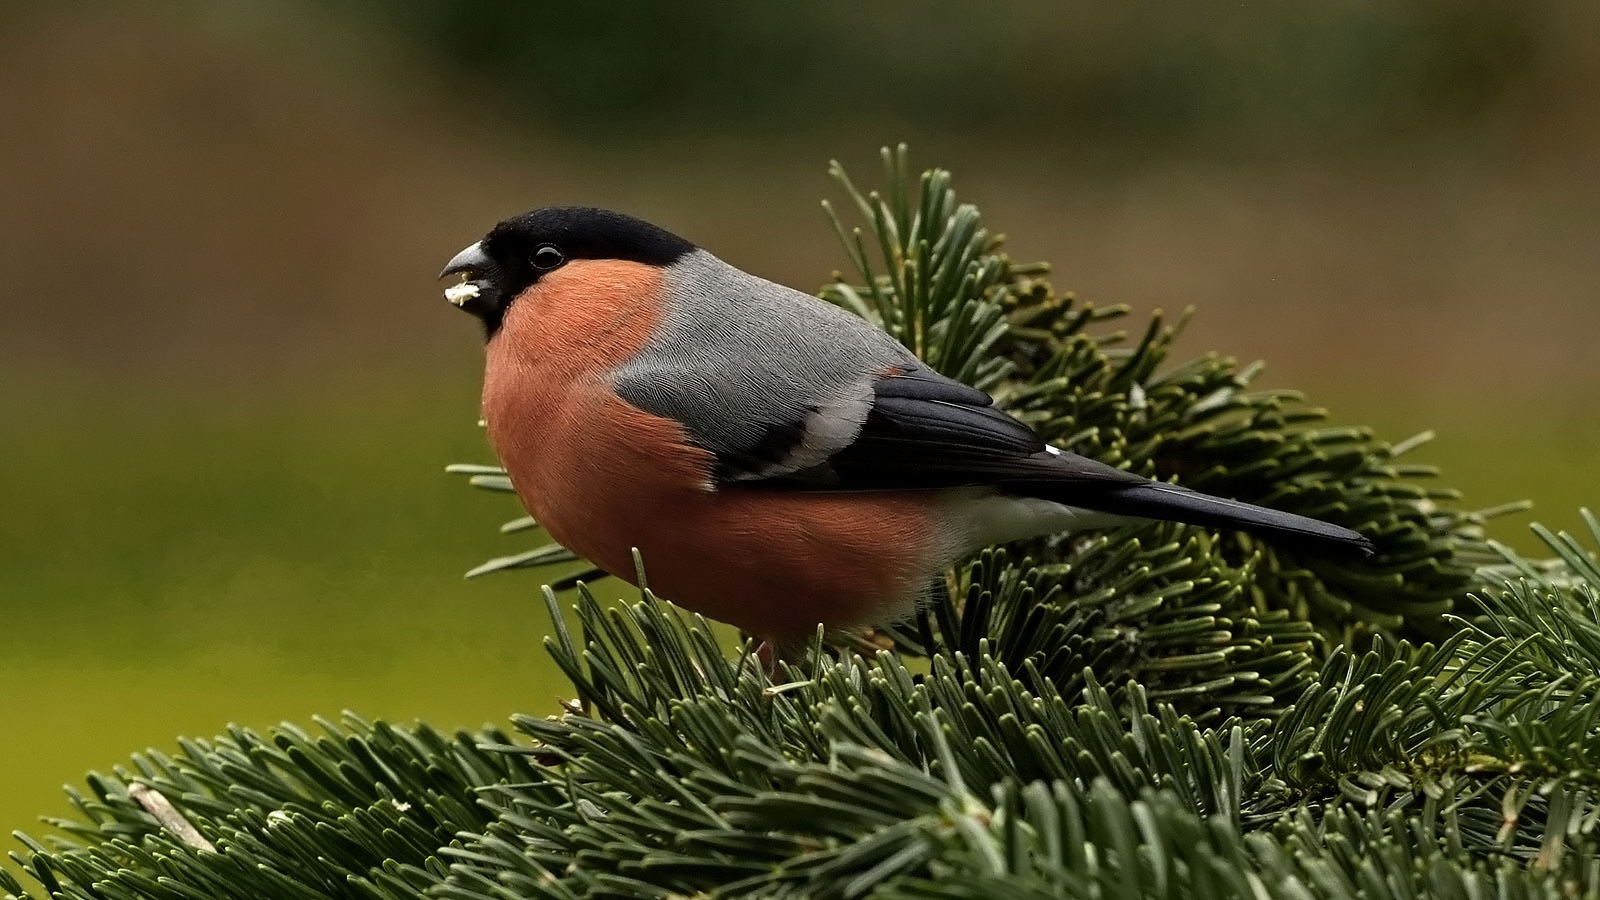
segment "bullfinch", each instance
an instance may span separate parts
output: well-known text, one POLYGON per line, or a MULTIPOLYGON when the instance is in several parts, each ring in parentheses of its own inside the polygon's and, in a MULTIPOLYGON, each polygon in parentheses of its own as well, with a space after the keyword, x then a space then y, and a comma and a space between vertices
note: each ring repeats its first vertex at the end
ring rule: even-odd
POLYGON ((987 545, 1150 518, 1249 531, 1302 544, 1372 553, 1368 539, 1344 527, 1153 481, 1049 445, 1026 425, 996 408, 988 394, 933 371, 887 333, 840 307, 738 269, 673 233, 622 213, 587 207, 548 207, 507 219, 448 261, 440 276, 460 275, 445 297, 480 320, 487 340, 482 409, 490 442, 525 507, 553 538, 611 574, 633 580, 633 548, 640 550, 652 590, 666 600, 740 627, 782 656, 800 648, 819 626, 848 627, 902 618, 951 563, 987 545))

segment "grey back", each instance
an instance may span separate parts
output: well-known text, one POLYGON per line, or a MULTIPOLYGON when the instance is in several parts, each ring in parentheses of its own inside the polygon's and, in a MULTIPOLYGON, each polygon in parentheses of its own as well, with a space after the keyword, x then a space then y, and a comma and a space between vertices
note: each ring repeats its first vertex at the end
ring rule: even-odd
POLYGON ((894 367, 917 367, 916 357, 886 333, 855 316, 820 299, 746 273, 699 249, 664 270, 665 315, 643 353, 613 372, 617 394, 645 412, 681 421, 698 444, 718 456, 719 476, 730 481, 772 477, 815 465, 856 438, 871 406, 873 382, 894 367))

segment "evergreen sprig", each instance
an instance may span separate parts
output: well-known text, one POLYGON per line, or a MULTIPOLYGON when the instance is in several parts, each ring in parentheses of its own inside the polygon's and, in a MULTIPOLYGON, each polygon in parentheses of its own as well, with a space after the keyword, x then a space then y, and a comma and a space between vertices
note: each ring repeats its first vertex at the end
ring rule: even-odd
MULTIPOLYGON (((443 734, 356 719, 181 743, 175 755, 148 752, 71 796, 77 812, 14 857, 37 890, 0 871, 0 887, 18 897, 124 900, 250 897, 474 900, 715 897, 991 900, 995 897, 1600 898, 1600 519, 1583 538, 1537 530, 1555 559, 1534 561, 1480 538, 1476 522, 1394 460, 1405 451, 1358 431, 1328 429, 1295 399, 1245 390, 1251 374, 1215 357, 1166 368, 1172 329, 1155 321, 1130 348, 1094 330, 1114 315, 1050 290, 1039 267, 1014 266, 937 171, 911 186, 902 154, 888 153, 892 186, 885 197, 846 190, 868 224, 860 234, 841 225, 860 278, 826 294, 881 322, 942 368, 983 385, 1061 444, 1189 485, 1332 518, 1373 533, 1382 548, 1374 570, 1295 556, 1253 539, 1164 524, 987 551, 957 576, 951 598, 884 632, 888 648, 828 650, 819 639, 805 658, 771 676, 747 644, 730 654, 707 623, 649 597, 611 609, 580 585, 575 628, 566 624, 555 589, 545 589, 553 627, 546 644, 576 696, 549 716, 516 716, 516 733, 443 734)), ((486 568, 577 566, 560 547, 542 547, 486 568)), ((501 471, 465 468, 481 488, 508 490, 501 471)))
MULTIPOLYGON (((46 820, 58 833, 43 841, 19 835, 27 853, 11 853, 13 861, 53 898, 130 900, 134 898, 261 897, 354 898, 378 896, 416 896, 415 887, 446 874, 439 853, 462 832, 487 828, 492 815, 477 802, 476 791, 488 785, 531 780, 537 771, 524 755, 495 750, 512 739, 498 730, 444 735, 425 725, 403 728, 347 715, 340 723, 318 720, 320 735, 285 724, 265 736, 241 727, 211 741, 183 740, 176 756, 150 750, 109 774, 91 773, 87 793, 70 792, 75 817, 46 820), (151 812, 150 794, 178 820, 196 828, 202 841, 187 840, 151 812), (416 865, 420 882, 405 881, 399 866, 416 865)), ((0 870, 0 886, 14 896, 30 896, 12 876, 0 870)))
POLYGON ((1485 614, 1440 645, 1379 642, 1365 652, 1335 651, 1281 714, 1201 723, 1131 683, 1114 695, 1089 671, 1066 693, 1031 662, 1009 667, 987 648, 936 656, 928 673, 914 675, 898 652, 815 654, 774 681, 750 655, 725 656, 708 625, 648 597, 617 611, 581 590, 577 632, 563 624, 553 592, 550 651, 572 679, 577 698, 552 717, 517 717, 522 742, 497 733, 451 738, 352 719, 318 739, 288 728, 266 739, 241 730, 213 743, 189 742, 175 759, 149 753, 115 776, 97 776, 55 848, 32 842, 24 865, 54 896, 107 898, 223 896, 416 898, 769 897, 1195 896, 1412 897, 1573 897, 1600 887, 1600 778, 1593 751, 1600 739, 1600 698, 1593 678, 1538 680, 1552 652, 1595 663, 1594 647, 1566 634, 1532 641, 1546 599, 1571 611, 1596 602, 1600 583, 1584 570, 1490 585, 1475 597, 1485 614), (161 792, 216 850, 190 846, 129 797, 135 783, 161 792))
MULTIPOLYGON (((1381 442, 1369 429, 1325 426, 1327 411, 1306 406, 1293 391, 1249 392, 1260 365, 1239 368, 1231 358, 1212 355, 1174 365, 1167 359, 1188 313, 1170 325, 1158 311, 1129 346, 1126 333, 1103 329, 1129 314, 1125 306, 1102 308, 1052 289, 1045 263, 1016 264, 1003 251, 1003 239, 985 228, 976 207, 957 201, 949 173, 936 169, 914 176, 904 147, 884 152, 886 193, 862 193, 835 163, 834 172, 866 227, 847 228, 831 205, 828 211, 849 253, 858 284, 837 280, 822 295, 877 322, 945 374, 975 383, 1057 445, 1151 477, 1178 481, 1196 489, 1337 522, 1369 535, 1379 551, 1368 565, 1304 554, 1240 532, 1219 535, 1220 550, 1237 565, 1261 557, 1245 582, 1254 607, 1283 609, 1338 639, 1432 625, 1462 597, 1476 567, 1496 559, 1479 528, 1484 516, 1453 508, 1456 492, 1419 483, 1436 475, 1432 468, 1399 461, 1430 437, 1426 434, 1398 443, 1381 442)), ((1146 536, 1146 553, 1193 529, 1141 526, 1113 536, 1115 543, 1146 536)), ((1069 538, 1046 542, 1038 557, 1070 565, 1075 554, 1069 538)), ((1068 578, 1069 593, 1082 593, 1083 582, 1068 578)))

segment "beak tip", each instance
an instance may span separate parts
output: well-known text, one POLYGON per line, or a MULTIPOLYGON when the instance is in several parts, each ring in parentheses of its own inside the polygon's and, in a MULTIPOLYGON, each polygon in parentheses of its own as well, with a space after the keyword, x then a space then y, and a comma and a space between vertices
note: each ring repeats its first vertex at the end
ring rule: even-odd
POLYGON ((484 249, 481 240, 470 245, 452 257, 436 278, 441 279, 453 274, 478 272, 492 267, 493 262, 484 249))

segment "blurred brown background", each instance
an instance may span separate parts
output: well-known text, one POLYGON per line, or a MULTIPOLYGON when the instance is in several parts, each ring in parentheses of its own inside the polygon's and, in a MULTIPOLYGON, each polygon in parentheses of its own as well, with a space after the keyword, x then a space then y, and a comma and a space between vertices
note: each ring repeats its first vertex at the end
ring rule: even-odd
MULTIPOLYGON (((539 646, 546 627, 533 579, 508 576, 463 585, 458 575, 484 557, 526 545, 493 530, 514 508, 443 477, 445 462, 488 459, 473 421, 480 354, 475 325, 443 304, 432 277, 444 260, 507 213, 559 201, 615 206, 662 223, 748 269, 810 289, 843 262, 818 207, 830 156, 875 185, 877 146, 907 139, 918 165, 946 165, 1021 256, 1053 261, 1058 285, 1097 300, 1199 312, 1183 348, 1269 361, 1266 385, 1300 387, 1345 423, 1374 425, 1393 438, 1436 427, 1441 439, 1421 452, 1478 507, 1531 496, 1541 521, 1572 528, 1578 505, 1600 503, 1600 362, 1600 6, 1579 0, 1197 5, 1016 3, 612 4, 342 0, 333 3, 43 4, 12 10, 0 55, 0 423, 0 602, 8 632, 0 669, 12 700, 0 749, 0 827, 62 809, 56 785, 177 735, 355 709, 369 715, 467 726, 548 708, 559 685, 539 646)), ((1496 535, 1525 547, 1526 516, 1498 523, 1496 535)))

